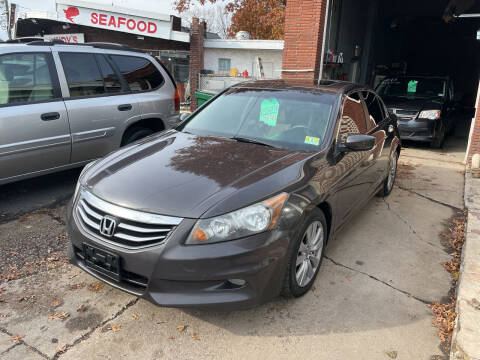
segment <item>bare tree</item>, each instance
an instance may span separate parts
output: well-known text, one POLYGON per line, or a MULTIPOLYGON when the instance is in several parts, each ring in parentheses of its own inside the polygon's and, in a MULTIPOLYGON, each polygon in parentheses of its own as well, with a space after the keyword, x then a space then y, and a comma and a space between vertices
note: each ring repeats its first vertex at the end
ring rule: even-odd
POLYGON ((221 38, 225 39, 229 37, 229 29, 231 25, 231 14, 227 12, 225 8, 219 4, 215 7, 216 16, 215 19, 215 25, 216 31, 215 31, 221 38))
MULTIPOLYGON (((8 9, 8 0, 4 0, 0 2, 0 33, 6 33, 8 30, 8 18, 9 14, 8 9)), ((10 38, 10 34, 8 34, 8 38, 10 38)))
POLYGON ((231 15, 226 11, 225 7, 221 4, 217 4, 214 6, 194 6, 183 12, 180 15, 187 26, 191 26, 192 18, 197 17, 201 19, 206 21, 207 25, 207 31, 212 32, 218 34, 222 38, 228 38, 228 29, 231 23, 231 15))

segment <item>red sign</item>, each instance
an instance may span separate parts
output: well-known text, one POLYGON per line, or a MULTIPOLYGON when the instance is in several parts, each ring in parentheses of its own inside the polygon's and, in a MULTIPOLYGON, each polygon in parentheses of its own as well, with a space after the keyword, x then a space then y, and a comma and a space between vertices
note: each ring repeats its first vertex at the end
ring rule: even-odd
POLYGON ((75 33, 71 34, 49 34, 44 35, 44 41, 60 40, 64 41, 66 43, 84 43, 84 34, 80 33, 75 33))
POLYGON ((69 7, 69 8, 65 10, 65 9, 63 10, 65 14, 65 16, 70 22, 74 23, 74 17, 78 16, 80 13, 79 14, 79 9, 76 7, 69 7))
POLYGON ((137 20, 133 18, 127 17, 123 17, 104 13, 100 13, 92 12, 90 21, 94 25, 99 25, 108 27, 119 28, 126 27, 128 30, 133 31, 146 32, 153 35, 157 30, 157 26, 154 22, 141 20, 137 20))
POLYGON ((117 13, 104 10, 87 8, 60 4, 57 4, 57 9, 58 19, 65 22, 124 32, 154 37, 170 38, 171 26, 170 20, 163 20, 137 16, 128 14, 117 13))

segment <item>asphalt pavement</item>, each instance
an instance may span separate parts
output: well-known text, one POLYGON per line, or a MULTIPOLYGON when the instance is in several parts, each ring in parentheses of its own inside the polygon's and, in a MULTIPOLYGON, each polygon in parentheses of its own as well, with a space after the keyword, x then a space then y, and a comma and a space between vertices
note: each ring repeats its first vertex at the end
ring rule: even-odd
POLYGON ((41 209, 52 208, 60 204, 65 203, 70 199, 73 194, 75 187, 81 168, 80 168, 38 177, 0 186, 0 223, 11 220, 22 215, 41 209))

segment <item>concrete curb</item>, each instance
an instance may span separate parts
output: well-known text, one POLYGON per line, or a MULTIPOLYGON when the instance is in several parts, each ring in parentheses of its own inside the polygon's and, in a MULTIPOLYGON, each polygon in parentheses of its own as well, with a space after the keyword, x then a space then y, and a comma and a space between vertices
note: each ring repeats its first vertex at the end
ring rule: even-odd
POLYGON ((473 179, 468 169, 465 176, 465 205, 468 210, 467 226, 465 243, 463 248, 459 282, 458 283, 456 308, 457 318, 452 340, 452 348, 450 356, 450 360, 480 360, 480 179, 473 179))

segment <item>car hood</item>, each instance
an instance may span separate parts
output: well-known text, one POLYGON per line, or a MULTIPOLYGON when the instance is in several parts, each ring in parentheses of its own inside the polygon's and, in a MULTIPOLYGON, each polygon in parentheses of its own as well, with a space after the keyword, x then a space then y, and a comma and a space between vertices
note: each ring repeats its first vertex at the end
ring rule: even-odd
POLYGON ((312 155, 307 153, 270 148, 260 145, 238 142, 223 138, 197 136, 172 130, 113 153, 93 166, 87 171, 85 185, 90 192, 106 201, 132 209, 159 214, 189 218, 210 217, 232 211, 260 200, 281 190, 299 176, 302 160, 312 155))
POLYGON ((427 99, 413 99, 411 100, 403 98, 387 98, 389 97, 383 99, 388 109, 399 109, 406 110, 415 111, 419 112, 423 110, 441 110, 443 104, 443 100, 427 99))

